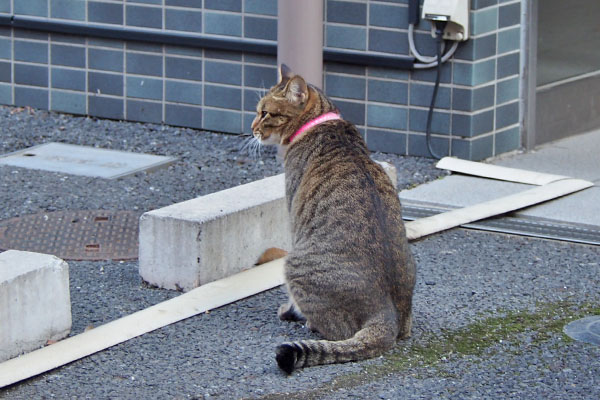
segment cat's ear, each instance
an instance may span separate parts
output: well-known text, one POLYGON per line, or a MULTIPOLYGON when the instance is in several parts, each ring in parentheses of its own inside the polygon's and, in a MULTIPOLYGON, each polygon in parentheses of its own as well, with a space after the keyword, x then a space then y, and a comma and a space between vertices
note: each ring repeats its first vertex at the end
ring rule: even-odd
POLYGON ((306 83, 304 79, 300 76, 295 76, 287 83, 285 91, 285 96, 287 100, 296 105, 301 105, 305 102, 308 97, 308 88, 306 83))
POLYGON ((282 81, 291 79, 294 75, 292 71, 286 64, 282 63, 279 68, 278 74, 279 78, 279 82, 281 83, 282 81))

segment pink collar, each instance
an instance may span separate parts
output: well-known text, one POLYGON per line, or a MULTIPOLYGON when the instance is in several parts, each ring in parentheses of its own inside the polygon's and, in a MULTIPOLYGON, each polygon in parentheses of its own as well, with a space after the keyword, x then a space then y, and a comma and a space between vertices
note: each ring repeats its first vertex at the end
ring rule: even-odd
POLYGON ((332 120, 336 120, 341 119, 340 115, 334 112, 329 112, 318 117, 310 121, 305 124, 292 135, 289 140, 290 145, 293 141, 293 140, 303 133, 319 124, 332 120))

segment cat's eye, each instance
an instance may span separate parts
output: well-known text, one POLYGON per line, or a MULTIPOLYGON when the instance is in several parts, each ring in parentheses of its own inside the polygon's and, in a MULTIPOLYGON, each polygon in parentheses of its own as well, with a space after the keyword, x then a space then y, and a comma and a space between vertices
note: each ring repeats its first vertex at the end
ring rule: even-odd
POLYGON ((261 118, 265 119, 264 118, 268 115, 268 112, 266 111, 262 111, 261 114, 261 118))

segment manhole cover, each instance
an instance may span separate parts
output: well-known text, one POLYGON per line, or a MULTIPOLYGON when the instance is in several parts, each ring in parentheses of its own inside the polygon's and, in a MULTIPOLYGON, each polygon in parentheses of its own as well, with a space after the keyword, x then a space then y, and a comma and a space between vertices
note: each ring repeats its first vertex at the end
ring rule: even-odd
POLYGON ((574 321, 565 326, 563 330, 565 334, 574 339, 580 341, 597 345, 600 345, 600 316, 592 316, 574 321))
POLYGON ((51 254, 66 260, 129 260, 138 258, 138 224, 140 213, 128 211, 116 211, 94 210, 92 211, 67 211, 33 214, 0 222, 0 249, 5 250, 11 249, 51 254))

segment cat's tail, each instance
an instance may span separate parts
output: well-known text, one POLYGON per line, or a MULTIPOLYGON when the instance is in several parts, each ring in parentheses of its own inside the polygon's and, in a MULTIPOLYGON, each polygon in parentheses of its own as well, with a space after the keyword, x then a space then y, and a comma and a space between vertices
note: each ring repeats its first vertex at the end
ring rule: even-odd
POLYGON ((280 368, 289 375, 296 369, 318 365, 349 362, 376 357, 393 346, 398 335, 390 324, 377 323, 365 326, 351 338, 339 341, 317 340, 306 340, 291 342, 286 342, 278 346, 276 352, 276 360, 280 368))

